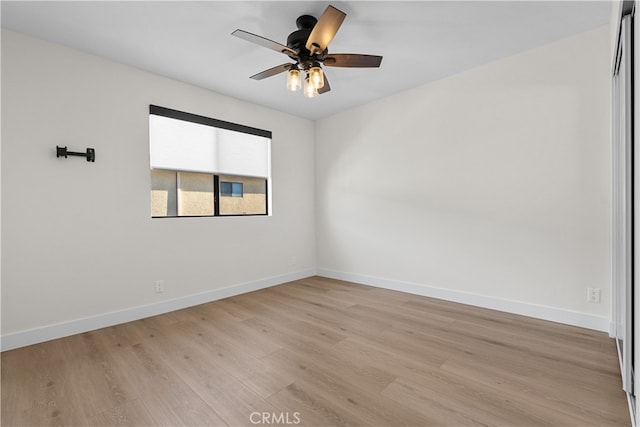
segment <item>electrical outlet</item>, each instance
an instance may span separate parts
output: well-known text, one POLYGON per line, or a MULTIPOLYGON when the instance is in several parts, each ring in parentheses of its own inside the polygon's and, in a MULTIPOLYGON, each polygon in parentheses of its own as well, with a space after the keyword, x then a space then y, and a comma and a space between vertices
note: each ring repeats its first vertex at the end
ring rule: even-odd
POLYGON ((164 281, 162 280, 157 280, 155 283, 155 291, 156 293, 160 293, 164 292, 164 281))
POLYGON ((588 288, 587 291, 587 302, 594 303, 600 303, 601 301, 601 289, 599 288, 588 288))
POLYGON ((297 258, 295 255, 291 257, 290 261, 290 265, 292 266, 296 266, 298 262, 297 258))

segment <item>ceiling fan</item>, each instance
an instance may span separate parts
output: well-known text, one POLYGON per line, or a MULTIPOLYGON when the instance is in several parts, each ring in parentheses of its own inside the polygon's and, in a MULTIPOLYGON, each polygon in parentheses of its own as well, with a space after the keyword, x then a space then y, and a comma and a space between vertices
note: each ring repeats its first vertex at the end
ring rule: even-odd
POLYGON ((238 29, 231 34, 245 40, 285 54, 295 62, 285 63, 261 72, 250 77, 255 80, 261 80, 287 71, 287 88, 292 91, 296 91, 302 87, 302 79, 301 72, 306 73, 304 91, 305 96, 312 97, 329 91, 330 87, 321 66, 371 68, 380 67, 382 56, 357 54, 329 54, 328 45, 333 39, 345 18, 346 14, 332 6, 328 6, 319 19, 309 15, 303 15, 297 18, 296 25, 298 29, 288 36, 286 46, 261 36, 238 29))

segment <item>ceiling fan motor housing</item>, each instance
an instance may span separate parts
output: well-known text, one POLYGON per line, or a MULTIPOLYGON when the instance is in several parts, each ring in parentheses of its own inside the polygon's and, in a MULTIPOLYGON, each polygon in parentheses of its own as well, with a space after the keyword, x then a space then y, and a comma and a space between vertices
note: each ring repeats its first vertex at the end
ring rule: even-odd
POLYGON ((299 50, 302 53, 305 49, 308 53, 308 51, 305 46, 308 38, 311 32, 311 29, 300 29, 293 32, 288 36, 287 41, 287 46, 297 51, 299 50))
POLYGON ((316 18, 310 15, 302 15, 296 19, 296 25, 298 29, 290 34, 287 39, 287 46, 298 52, 298 57, 289 56, 300 64, 301 68, 305 70, 324 60, 324 56, 328 53, 327 49, 318 54, 312 54, 306 47, 308 38, 317 22, 316 18))
POLYGON ((297 28, 301 30, 304 29, 312 30, 315 25, 316 25, 317 21, 317 20, 314 16, 308 15, 302 15, 296 19, 296 24, 297 28))

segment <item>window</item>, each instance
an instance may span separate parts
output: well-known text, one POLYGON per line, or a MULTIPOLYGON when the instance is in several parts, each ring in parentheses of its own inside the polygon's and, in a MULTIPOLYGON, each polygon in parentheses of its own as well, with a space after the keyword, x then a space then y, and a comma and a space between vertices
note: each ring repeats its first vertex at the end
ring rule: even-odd
POLYGON ((271 132, 151 105, 149 120, 151 181, 151 217, 265 215, 269 213, 270 157, 271 132))
POLYGON ((221 196, 239 197, 243 197, 243 183, 239 182, 220 182, 220 192, 221 196))

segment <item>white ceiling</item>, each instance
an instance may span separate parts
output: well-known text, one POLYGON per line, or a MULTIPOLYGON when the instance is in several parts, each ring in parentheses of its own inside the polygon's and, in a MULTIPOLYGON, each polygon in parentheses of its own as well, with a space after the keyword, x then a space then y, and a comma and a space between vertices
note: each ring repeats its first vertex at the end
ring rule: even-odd
POLYGON ((1 1, 2 27, 50 40, 142 69, 305 118, 317 119, 507 56, 580 32, 606 24, 610 17, 610 1, 495 1, 332 1, 147 1, 63 2, 1 1), (365 53, 385 56, 380 69, 324 68, 333 90, 316 98, 306 99, 301 92, 291 93, 285 89, 286 73, 260 81, 249 80, 250 75, 289 61, 287 56, 229 35, 238 27, 286 45, 287 35, 296 29, 295 20, 299 15, 310 14, 319 17, 329 3, 348 15, 328 50, 333 53, 365 53))

